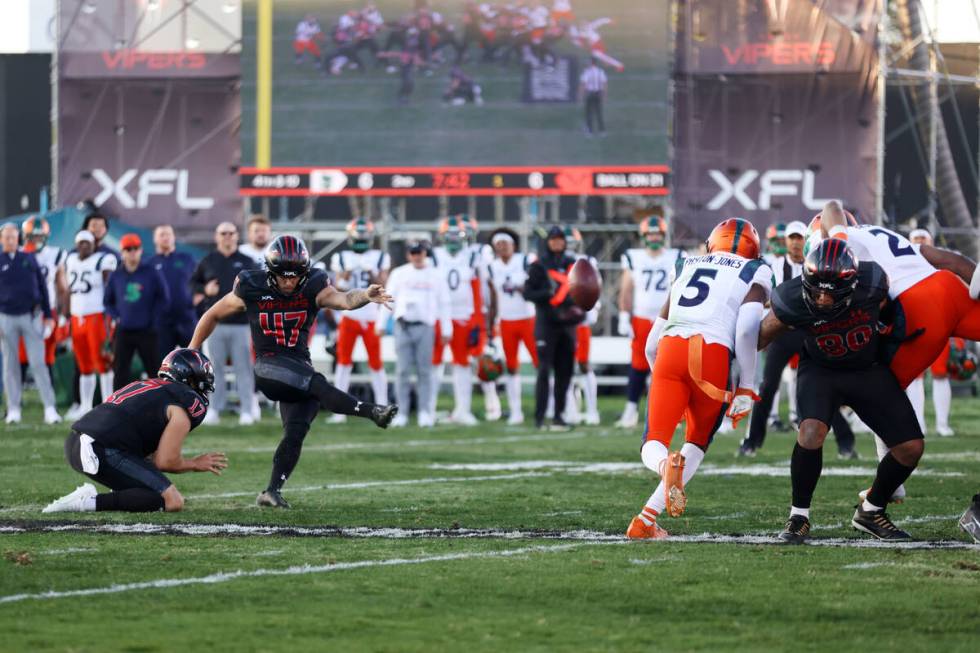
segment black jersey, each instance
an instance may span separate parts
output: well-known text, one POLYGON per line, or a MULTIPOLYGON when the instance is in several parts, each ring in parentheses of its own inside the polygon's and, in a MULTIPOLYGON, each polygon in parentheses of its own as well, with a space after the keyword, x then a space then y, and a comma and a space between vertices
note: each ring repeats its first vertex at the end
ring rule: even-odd
POLYGON ((803 298, 802 277, 797 277, 781 284, 773 291, 771 299, 772 309, 776 317, 786 325, 803 330, 807 334, 804 340, 803 357, 824 366, 846 369, 858 369, 870 367, 876 360, 879 341, 879 318, 881 301, 888 296, 888 279, 882 268, 875 262, 860 262, 858 268, 858 282, 848 308, 830 319, 810 310, 803 298))
POLYGON ((310 362, 308 345, 310 329, 319 310, 316 301, 317 294, 330 284, 326 272, 320 269, 312 269, 306 282, 298 292, 288 295, 282 293, 268 282, 268 272, 256 270, 243 271, 237 277, 234 293, 244 301, 256 355, 288 354, 310 362))
POLYGON ((167 410, 170 405, 180 406, 186 411, 191 421, 191 430, 199 426, 207 411, 207 406, 195 391, 185 384, 157 378, 130 383, 112 394, 108 399, 83 416, 72 425, 72 429, 90 436, 105 447, 114 448, 143 457, 150 455, 158 448, 159 441, 168 422, 167 410))

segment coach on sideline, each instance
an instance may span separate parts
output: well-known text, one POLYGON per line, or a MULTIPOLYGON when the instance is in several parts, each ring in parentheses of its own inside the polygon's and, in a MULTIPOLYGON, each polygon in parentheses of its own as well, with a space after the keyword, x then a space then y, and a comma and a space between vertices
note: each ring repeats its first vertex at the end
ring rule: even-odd
POLYGON ((158 225, 154 230, 153 235, 156 254, 146 262, 161 273, 170 295, 169 311, 156 312, 156 327, 158 339, 158 348, 160 361, 175 348, 186 346, 189 342, 196 324, 196 317, 191 295, 190 280, 196 265, 194 258, 188 253, 176 251, 176 243, 174 229, 170 224, 158 225))
POLYGON ((162 274, 148 263, 140 263, 143 252, 141 240, 137 234, 129 233, 122 236, 120 241, 122 265, 110 275, 105 289, 104 304, 106 311, 116 324, 113 341, 114 361, 113 391, 129 385, 133 353, 138 352, 144 369, 150 378, 155 377, 160 365, 158 335, 155 326, 155 314, 169 312, 170 294, 162 274))
POLYGON ((6 424, 21 422, 21 402, 22 380, 18 353, 19 339, 23 338, 31 370, 45 407, 44 422, 50 424, 62 421, 55 407, 55 397, 44 355, 43 329, 54 329, 48 298, 46 282, 34 256, 18 250, 19 228, 11 222, 0 227, 0 313, 0 352, 2 356, 4 387, 6 391, 7 411, 6 424))

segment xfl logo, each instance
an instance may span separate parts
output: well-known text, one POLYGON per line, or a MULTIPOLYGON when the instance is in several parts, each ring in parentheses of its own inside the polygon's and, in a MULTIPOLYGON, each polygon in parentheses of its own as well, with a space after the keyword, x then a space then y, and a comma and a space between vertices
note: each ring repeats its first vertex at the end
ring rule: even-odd
POLYGON ((139 171, 135 169, 128 169, 119 178, 115 180, 102 169, 92 169, 92 177, 101 185, 101 191, 94 201, 97 206, 114 197, 124 209, 147 208, 151 196, 167 196, 174 195, 179 208, 191 210, 205 210, 214 207, 214 199, 210 197, 189 197, 188 192, 189 171, 185 169, 147 169, 138 177, 136 199, 130 194, 128 187, 139 171))
POLYGON ((707 203, 708 210, 717 210, 733 199, 746 210, 770 210, 772 206, 772 198, 778 196, 799 196, 804 206, 811 210, 820 210, 830 199, 814 198, 815 173, 810 170, 799 170, 785 169, 767 170, 760 175, 758 170, 747 170, 732 181, 721 170, 713 169, 707 172, 720 188, 719 192, 707 203), (758 177, 758 192, 754 199, 747 191, 758 177))

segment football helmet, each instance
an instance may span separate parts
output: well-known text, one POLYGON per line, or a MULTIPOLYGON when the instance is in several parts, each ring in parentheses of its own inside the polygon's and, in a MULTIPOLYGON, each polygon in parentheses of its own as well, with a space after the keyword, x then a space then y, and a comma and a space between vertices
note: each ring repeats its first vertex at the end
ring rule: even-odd
POLYGON ((639 226, 639 232, 644 245, 648 248, 654 250, 660 250, 664 245, 667 237, 668 227, 666 220, 658 216, 649 216, 642 221, 639 226))
POLYGON ((32 215, 25 220, 22 225, 22 231, 24 238, 26 244, 30 247, 30 251, 38 251, 44 247, 50 235, 50 225, 42 216, 32 215))
POLYGON ((803 298, 806 305, 813 313, 835 315, 845 310, 849 306, 858 282, 858 262, 844 240, 837 238, 830 238, 820 242, 806 257, 802 276, 803 298), (828 305, 818 304, 818 297, 825 293, 834 300, 828 305))
POLYGON ((772 253, 778 256, 786 254, 787 250, 785 239, 786 231, 786 224, 781 222, 770 225, 766 231, 767 249, 772 253))
POLYGON ((947 363, 947 369, 950 375, 954 380, 963 381, 967 381, 973 378, 977 370, 977 357, 973 352, 965 347, 963 342, 958 339, 954 339, 951 343, 949 356, 947 363))
POLYGON ((206 405, 208 404, 208 394, 214 392, 215 388, 214 384, 215 378, 212 364, 208 357, 198 350, 187 348, 179 348, 170 352, 161 363, 157 376, 171 381, 185 384, 195 391, 206 405))
POLYGON ((760 240, 757 230, 748 220, 732 217, 722 221, 711 231, 706 242, 708 253, 719 252, 726 252, 733 253, 748 259, 758 258, 760 254, 760 240))
POLYGON ((477 375, 481 382, 487 382, 494 381, 504 372, 504 364, 498 352, 493 348, 488 348, 477 360, 477 375))
POLYGON ((268 272, 268 280, 270 287, 279 289, 274 276, 289 277, 299 277, 300 280, 294 292, 298 292, 306 282, 311 268, 311 261, 309 253, 303 241, 295 236, 287 235, 281 235, 270 244, 265 253, 265 261, 268 272))
POLYGON ((347 225, 346 230, 348 237, 348 243, 352 250, 357 253, 362 253, 370 248, 375 236, 375 227, 373 223, 369 218, 363 217, 358 217, 351 220, 347 225))
POLYGON ((439 224, 438 231, 441 242, 450 254, 454 255, 461 251, 466 244, 468 240, 465 224, 458 216, 450 216, 442 219, 439 224))

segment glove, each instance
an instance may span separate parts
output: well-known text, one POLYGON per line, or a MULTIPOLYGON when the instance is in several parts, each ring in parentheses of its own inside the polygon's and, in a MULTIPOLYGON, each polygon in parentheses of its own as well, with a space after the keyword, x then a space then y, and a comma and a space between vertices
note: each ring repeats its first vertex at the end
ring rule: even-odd
POLYGON ((759 401, 760 397, 752 390, 748 388, 738 388, 728 410, 727 415, 732 421, 733 428, 737 428, 739 421, 744 418, 751 412, 754 402, 759 401))
POLYGON ((618 323, 617 330, 620 334, 630 338, 634 338, 634 333, 632 328, 630 314, 626 311, 620 311, 618 317, 618 323))

